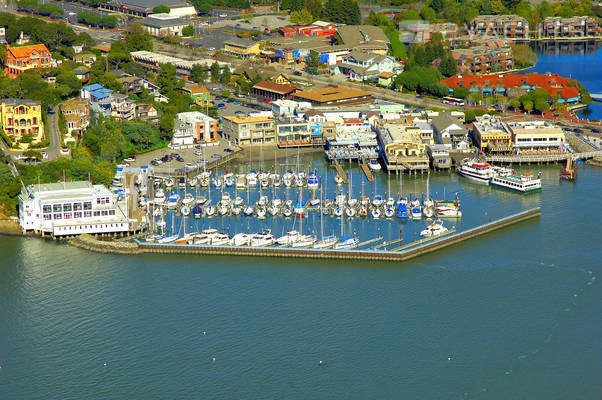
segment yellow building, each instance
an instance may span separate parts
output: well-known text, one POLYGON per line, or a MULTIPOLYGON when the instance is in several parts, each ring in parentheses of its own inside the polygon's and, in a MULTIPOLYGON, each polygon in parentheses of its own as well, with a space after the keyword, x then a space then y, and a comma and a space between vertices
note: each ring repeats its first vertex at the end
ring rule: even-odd
POLYGON ((427 145, 422 142, 420 128, 414 125, 385 123, 378 127, 378 133, 379 139, 383 151, 385 164, 388 170, 406 170, 411 171, 424 170, 428 170, 429 166, 429 158, 427 152, 427 145))
POLYGON ((276 135, 275 126, 273 118, 260 116, 258 117, 247 117, 241 118, 234 116, 224 116, 222 119, 222 126, 223 136, 229 140, 241 146, 246 145, 255 145, 265 143, 276 143, 276 135))
POLYGON ((247 58, 252 57, 260 53, 260 42, 256 42, 248 40, 239 39, 235 41, 228 41, 224 42, 224 52, 235 56, 239 56, 243 58, 247 58))
POLYGON ((44 127, 42 119, 42 107, 40 102, 36 101, 20 99, 3 99, 0 103, 0 126, 11 140, 15 143, 20 142, 25 135, 31 135, 33 143, 42 141, 45 137, 44 132, 44 127))
POLYGON ((472 135, 475 146, 483 153, 508 153, 512 151, 512 134, 506 125, 497 117, 486 114, 485 115, 477 117, 473 124, 473 130, 472 135))

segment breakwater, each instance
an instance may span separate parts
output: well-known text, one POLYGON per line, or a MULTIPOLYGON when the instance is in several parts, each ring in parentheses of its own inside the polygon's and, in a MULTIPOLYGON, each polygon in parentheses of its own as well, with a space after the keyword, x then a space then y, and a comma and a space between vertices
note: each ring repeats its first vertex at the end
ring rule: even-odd
POLYGON ((78 242, 72 244, 96 251, 109 252, 116 250, 121 254, 157 253, 162 254, 191 254, 221 256, 250 256, 304 258, 325 259, 397 261, 402 261, 430 253, 462 242, 521 222, 539 217, 541 213, 540 208, 534 208, 475 227, 459 233, 454 233, 437 238, 427 242, 418 241, 414 244, 410 243, 398 251, 372 249, 368 250, 301 249, 278 247, 250 247, 173 244, 148 243, 135 240, 127 247, 113 247, 113 243, 105 242, 97 246, 88 241, 85 247, 78 242))

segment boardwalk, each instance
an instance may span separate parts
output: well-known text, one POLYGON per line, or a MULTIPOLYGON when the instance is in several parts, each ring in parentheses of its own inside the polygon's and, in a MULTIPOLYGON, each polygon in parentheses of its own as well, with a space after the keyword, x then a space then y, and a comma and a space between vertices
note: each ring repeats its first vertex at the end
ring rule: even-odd
POLYGON ((569 156, 573 160, 584 160, 602 156, 602 151, 590 151, 592 152, 574 153, 543 155, 531 155, 499 156, 486 156, 486 162, 505 163, 510 164, 515 163, 524 164, 532 164, 553 162, 566 161, 569 156))
POLYGON ((373 182, 375 179, 373 174, 367 164, 362 162, 361 164, 360 162, 360 166, 364 173, 366 177, 369 182, 373 182))
POLYGON ((348 184, 349 182, 347 175, 341 166, 337 164, 334 165, 334 166, 337 171, 337 173, 341 178, 344 184, 348 184))

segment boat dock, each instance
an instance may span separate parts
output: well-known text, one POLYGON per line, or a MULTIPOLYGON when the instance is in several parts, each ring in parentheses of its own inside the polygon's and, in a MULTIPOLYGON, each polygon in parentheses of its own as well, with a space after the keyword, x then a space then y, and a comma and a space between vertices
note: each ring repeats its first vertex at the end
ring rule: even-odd
MULTIPOLYGON (((358 260, 375 261, 404 261, 436 251, 486 234, 521 222, 538 218, 541 214, 541 208, 532 208, 461 232, 448 234, 436 237, 431 240, 419 240, 397 248, 392 251, 376 249, 355 249, 345 250, 323 249, 309 249, 278 247, 218 246, 202 245, 147 243, 136 239, 130 242, 108 242, 90 238, 84 245, 78 238, 70 242, 76 246, 99 252, 130 254, 154 253, 161 254, 192 254, 216 256, 252 256, 275 257, 358 260)), ((388 242, 389 245, 402 240, 397 239, 388 242)))
POLYGON ((334 164, 334 166, 338 174, 342 180, 344 184, 348 184, 349 182, 347 174, 345 172, 342 167, 338 164, 334 164))
POLYGON ((359 248, 364 247, 373 243, 383 240, 383 237, 381 236, 376 238, 375 238, 359 243, 356 248, 359 248))
POLYGON ((385 241, 377 245, 371 247, 371 249, 376 250, 388 247, 395 244, 400 243, 403 241, 403 238, 399 238, 397 239, 391 240, 389 241, 385 241))
POLYGON ((373 182, 375 180, 374 176, 372 172, 368 166, 365 162, 360 162, 359 164, 364 173, 366 177, 369 182, 373 182))

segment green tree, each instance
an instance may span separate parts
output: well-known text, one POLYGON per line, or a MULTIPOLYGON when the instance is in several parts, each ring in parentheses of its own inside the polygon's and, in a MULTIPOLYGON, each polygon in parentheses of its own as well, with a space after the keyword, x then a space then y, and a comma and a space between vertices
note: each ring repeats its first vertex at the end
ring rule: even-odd
POLYGON ((442 11, 445 5, 443 0, 432 0, 430 4, 430 7, 436 11, 437 13, 441 11, 442 11))
POLYGON ((170 7, 169 7, 165 5, 157 5, 159 6, 155 6, 152 11, 154 15, 155 14, 169 14, 171 10, 170 7))
POLYGON ((308 58, 307 59, 307 67, 309 71, 313 72, 317 72, 321 64, 319 55, 316 51, 312 50, 311 50, 308 58))
POLYGON ((548 102, 542 98, 537 98, 534 103, 534 109, 538 111, 543 115, 546 110, 547 112, 550 108, 550 106, 548 102))
POLYGON ((307 9, 303 8, 302 10, 296 11, 291 12, 290 17, 291 24, 292 23, 298 25, 307 25, 312 23, 313 21, 313 17, 312 15, 307 9))
POLYGON ((176 75, 176 68, 172 63, 168 63, 161 65, 160 70, 156 78, 156 82, 160 89, 160 93, 167 95, 174 91, 177 88, 181 87, 180 82, 176 75))
POLYGON ((225 85, 229 85, 232 77, 231 72, 228 66, 229 65, 225 65, 222 71, 220 78, 221 83, 225 85))
POLYGON ((521 105, 520 100, 517 98, 511 98, 509 102, 510 107, 512 107, 516 112, 516 110, 520 109, 521 105))
POLYGON ((113 15, 106 15, 101 18, 100 23, 103 26, 110 28, 114 28, 118 25, 119 21, 117 17, 113 15))
POLYGON ((208 77, 208 72, 207 68, 199 64, 195 64, 191 69, 190 78, 193 82, 200 83, 202 83, 206 81, 208 77))
POLYGON ((214 62, 211 66, 210 68, 211 82, 215 83, 219 82, 220 78, 220 67, 218 63, 216 62, 214 62))
POLYGON ((500 0, 490 0, 489 2, 492 14, 502 14, 505 12, 505 8, 503 2, 500 0))
POLYGON ((125 32, 125 41, 127 49, 131 52, 134 51, 138 51, 142 50, 151 51, 153 50, 153 45, 152 38, 143 26, 139 23, 134 23, 128 27, 128 28, 125 32))
POLYGON ((173 132, 175 115, 171 113, 166 112, 162 114, 160 121, 160 130, 163 138, 168 138, 172 136, 173 132))
POLYGON ((189 26, 184 27, 182 31, 182 35, 186 37, 194 36, 195 32, 194 27, 191 25, 187 25, 189 26))
POLYGON ((522 108, 528 113, 530 113, 533 109, 533 104, 532 100, 528 99, 521 101, 522 108))
POLYGON ((429 22, 434 22, 436 18, 436 13, 434 9, 430 7, 423 7, 420 13, 423 19, 429 22))

